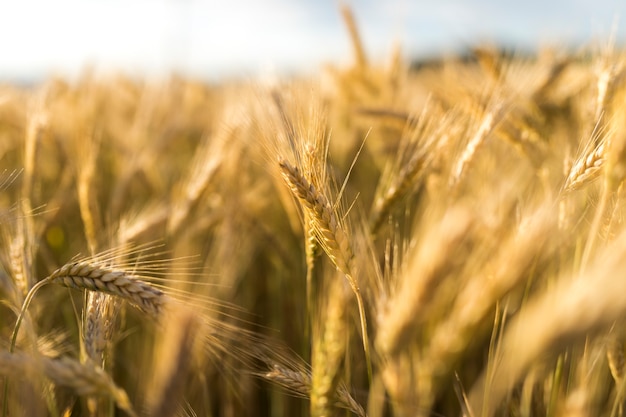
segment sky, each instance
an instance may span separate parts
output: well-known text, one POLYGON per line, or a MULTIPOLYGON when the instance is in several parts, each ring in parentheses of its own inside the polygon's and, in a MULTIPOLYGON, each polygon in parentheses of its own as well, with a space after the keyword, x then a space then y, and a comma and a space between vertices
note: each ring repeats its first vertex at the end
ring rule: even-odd
MULTIPOLYGON (((166 76, 173 72, 209 80, 254 76, 266 73, 315 73, 324 63, 349 64, 353 57, 348 34, 339 10, 340 0, 24 0, 18 1, 0 0, 0 80, 32 80, 53 74, 71 77, 88 68, 104 71, 122 71, 133 75, 166 76)), ((460 51, 481 41, 530 51, 542 46, 575 47, 606 42, 613 32, 618 42, 626 40, 626 12, 626 0, 351 0, 344 0, 352 9, 369 56, 375 60, 382 60, 389 56, 394 45, 398 44, 406 57, 418 58, 460 51)))

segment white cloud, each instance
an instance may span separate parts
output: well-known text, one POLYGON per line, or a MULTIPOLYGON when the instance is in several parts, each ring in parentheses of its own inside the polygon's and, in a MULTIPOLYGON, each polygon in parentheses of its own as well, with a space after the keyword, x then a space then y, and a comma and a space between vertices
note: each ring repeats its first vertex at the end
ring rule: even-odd
MULTIPOLYGON (((80 0, 24 0, 0 3, 0 76, 38 74, 54 69, 76 72, 89 62, 102 67, 158 73, 179 69, 205 75, 217 75, 230 71, 250 72, 266 66, 314 69, 322 62, 351 60, 350 42, 335 0, 80 0)), ((353 0, 351 4, 368 51, 378 59, 388 52, 395 40, 400 40, 408 52, 432 52, 457 45, 466 46, 478 38, 496 42, 503 39, 527 46, 536 46, 541 40, 562 39, 586 40, 593 35, 608 36, 615 13, 626 14, 626 4, 621 0, 528 1, 464 0, 417 1, 407 0, 353 0)), ((619 26, 622 40, 626 31, 626 23, 619 26)))

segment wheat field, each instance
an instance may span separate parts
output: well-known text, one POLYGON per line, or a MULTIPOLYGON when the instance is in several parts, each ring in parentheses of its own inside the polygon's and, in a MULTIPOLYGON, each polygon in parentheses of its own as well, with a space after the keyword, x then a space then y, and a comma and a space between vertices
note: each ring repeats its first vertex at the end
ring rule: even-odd
POLYGON ((353 42, 354 64, 347 68, 328 65, 315 76, 264 81, 231 81, 209 84, 174 76, 160 81, 116 76, 100 77, 87 70, 75 81, 53 78, 29 88, 0 84, 0 404, 2 416, 435 416, 623 416, 626 396, 626 194, 626 55, 608 40, 567 52, 546 49, 532 57, 501 53, 493 47, 477 47, 469 57, 451 57, 416 67, 392 50, 387 61, 370 62, 348 9, 342 11, 353 42))

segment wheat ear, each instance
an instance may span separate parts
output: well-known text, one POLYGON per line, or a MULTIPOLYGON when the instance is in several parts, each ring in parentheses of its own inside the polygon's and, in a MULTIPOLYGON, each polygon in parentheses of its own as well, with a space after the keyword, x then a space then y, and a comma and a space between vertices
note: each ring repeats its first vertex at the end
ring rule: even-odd
POLYGON ((400 171, 396 180, 387 190, 385 194, 376 199, 370 218, 370 230, 372 234, 376 233, 394 204, 402 198, 410 189, 415 183, 417 179, 424 170, 426 159, 426 154, 418 151, 400 171))
POLYGON ((22 320, 31 300, 39 289, 46 284, 57 284, 72 288, 96 291, 116 296, 129 302, 154 319, 158 319, 162 310, 166 303, 168 298, 164 293, 126 271, 110 268, 99 264, 86 261, 77 261, 66 264, 35 285, 26 296, 16 322, 12 336, 10 351, 14 350, 17 337, 22 320))
POLYGON ((310 408, 312 416, 326 416, 332 414, 331 402, 338 386, 343 359, 346 349, 346 333, 345 314, 346 294, 343 284, 339 280, 329 281, 328 301, 324 307, 320 309, 320 319, 321 329, 314 339, 311 360, 312 368, 310 408))
MULTIPOLYGON (((264 378, 280 386, 298 396, 306 398, 310 396, 311 388, 311 377, 309 373, 303 371, 290 369, 282 365, 274 364, 271 370, 263 375, 264 378)), ((347 410, 360 417, 368 417, 363 408, 351 395, 345 385, 339 383, 335 396, 335 406, 347 410)))
POLYGON ((473 158, 479 147, 483 144, 487 137, 492 131, 501 118, 503 113, 502 105, 498 104, 493 110, 489 111, 484 115, 478 128, 467 144, 465 149, 458 160, 454 168, 450 181, 450 186, 456 186, 459 182, 467 166, 473 158))
POLYGON ((56 385, 71 388, 78 396, 104 395, 112 397, 115 401, 118 407, 131 416, 135 416, 132 406, 125 391, 117 386, 101 368, 89 364, 83 364, 70 358, 65 357, 58 359, 54 359, 43 357, 35 357, 20 353, 0 352, 0 373, 9 376, 19 377, 39 370, 56 385))
POLYGON ((128 272, 85 261, 78 261, 66 264, 52 273, 46 280, 53 284, 57 284, 77 289, 84 289, 98 291, 119 297, 129 302, 153 318, 158 318, 165 303, 166 295, 151 285, 128 272))
POLYGON ((573 191, 592 181, 600 176, 605 162, 605 141, 602 141, 590 152, 578 159, 572 167, 566 180, 564 188, 565 192, 573 191))
POLYGON ((107 346, 112 339, 117 316, 119 312, 119 300, 111 295, 100 292, 89 292, 83 321, 83 342, 86 355, 94 362, 103 365, 107 346))
POLYGON ((367 65, 367 59, 354 17, 350 8, 346 5, 342 5, 341 10, 342 16, 345 23, 348 29, 350 36, 358 68, 364 69, 367 65))
POLYGON ((293 193, 299 200, 304 208, 309 212, 313 230, 320 244, 329 258, 338 269, 343 272, 356 298, 360 316, 362 337, 369 379, 372 380, 372 373, 367 324, 364 304, 358 283, 352 274, 353 253, 346 234, 338 221, 333 209, 327 198, 314 187, 302 174, 298 169, 285 160, 281 160, 279 164, 283 178, 293 193))

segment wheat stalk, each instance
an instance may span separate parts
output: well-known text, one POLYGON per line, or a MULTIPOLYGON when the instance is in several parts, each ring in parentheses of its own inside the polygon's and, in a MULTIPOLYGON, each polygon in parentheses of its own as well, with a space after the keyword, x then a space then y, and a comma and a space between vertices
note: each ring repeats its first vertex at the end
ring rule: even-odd
POLYGON ((187 376, 189 375, 194 357, 194 346, 199 334, 201 323, 196 314, 189 310, 182 310, 175 313, 170 319, 163 331, 163 338, 156 354, 156 369, 154 382, 149 390, 151 398, 150 415, 154 417, 166 417, 175 415, 185 387, 187 376))
POLYGON ((370 218, 370 230, 372 234, 376 233, 393 205, 405 195, 415 183, 420 175, 424 170, 427 160, 427 156, 425 152, 417 152, 400 171, 394 182, 386 191, 383 196, 376 199, 374 205, 370 218))

